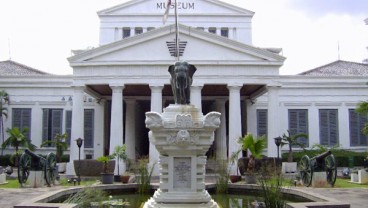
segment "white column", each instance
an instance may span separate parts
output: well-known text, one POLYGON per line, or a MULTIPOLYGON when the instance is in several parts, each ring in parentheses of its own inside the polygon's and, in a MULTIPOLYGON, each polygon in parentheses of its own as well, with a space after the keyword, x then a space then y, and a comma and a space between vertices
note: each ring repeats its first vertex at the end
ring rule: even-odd
POLYGON ((228 86, 229 92, 229 148, 228 157, 230 157, 232 153, 238 151, 240 147, 240 146, 237 142, 238 138, 242 136, 241 121, 241 113, 240 90, 242 86, 228 86))
POLYGON ((103 156, 104 150, 104 136, 105 135, 104 124, 105 120, 100 118, 104 118, 105 110, 105 104, 106 104, 105 100, 101 100, 96 104, 95 113, 95 120, 94 118, 95 123, 94 134, 94 158, 97 158, 103 156))
POLYGON ((315 144, 319 144, 320 143, 319 136, 319 111, 315 104, 313 104, 308 110, 308 131, 309 138, 308 136, 309 147, 311 147, 315 144))
MULTIPOLYGON (((112 89, 112 95, 111 114, 110 135, 110 141, 109 154, 112 154, 116 145, 121 146, 123 145, 123 92, 124 86, 110 86, 112 89)), ((117 169, 117 162, 116 164, 114 173, 117 174, 118 170, 117 169)))
POLYGON ((342 148, 349 148, 350 146, 350 141, 349 128, 345 128, 349 126, 349 111, 345 104, 342 104, 338 109, 338 137, 339 139, 338 144, 340 144, 342 148))
POLYGON ((255 102, 257 101, 248 99, 246 100, 247 112, 247 134, 248 132, 251 133, 253 135, 257 135, 257 112, 255 104, 255 102))
POLYGON ((220 127, 217 129, 216 130, 215 135, 216 135, 215 139, 216 151, 216 159, 219 160, 226 160, 227 158, 227 148, 226 125, 226 109, 225 105, 226 101, 225 99, 216 99, 216 111, 221 113, 220 121, 221 121, 220 127))
MULTIPOLYGON (((159 113, 162 113, 162 92, 163 86, 150 86, 151 90, 151 111, 159 113)), ((155 165, 153 171, 152 175, 157 176, 159 175, 159 168, 157 162, 158 164, 159 158, 159 153, 155 146, 151 143, 150 142, 149 151, 149 160, 150 165, 155 165)))
POLYGON ((274 138, 275 138, 282 135, 282 132, 280 132, 280 106, 278 96, 279 88, 281 87, 277 86, 268 86, 268 130, 267 134, 268 146, 268 156, 271 157, 276 157, 277 155, 277 146, 275 145, 274 138))
MULTIPOLYGON (((31 143, 39 147, 41 145, 42 141, 42 128, 39 127, 42 127, 42 109, 38 102, 37 101, 35 105, 32 109, 32 113, 31 117, 32 121, 31 120, 32 125, 31 136, 31 143)), ((6 132, 4 136, 6 140, 7 135, 6 132)), ((5 127, 4 129, 6 129, 5 127)))
POLYGON ((190 100, 192 105, 193 105, 202 111, 202 102, 201 91, 203 87, 203 84, 202 86, 198 85, 196 86, 191 86, 191 93, 190 98, 191 96, 190 100))
MULTIPOLYGON (((72 127, 71 131, 70 152, 70 161, 67 166, 67 175, 75 175, 75 173, 73 161, 79 159, 79 149, 75 141, 76 139, 80 138, 84 139, 84 99, 83 101, 84 95, 84 87, 80 86, 75 86, 77 87, 74 87, 73 97, 72 110, 72 127)), ((80 156, 82 160, 84 157, 84 142, 80 149, 80 156)))
POLYGON ((125 127, 126 125, 125 132, 125 144, 127 148, 126 151, 128 158, 134 160, 136 159, 135 155, 136 155, 135 149, 136 145, 135 123, 136 115, 135 111, 136 101, 135 99, 127 99, 125 100, 126 106, 126 122, 125 127))

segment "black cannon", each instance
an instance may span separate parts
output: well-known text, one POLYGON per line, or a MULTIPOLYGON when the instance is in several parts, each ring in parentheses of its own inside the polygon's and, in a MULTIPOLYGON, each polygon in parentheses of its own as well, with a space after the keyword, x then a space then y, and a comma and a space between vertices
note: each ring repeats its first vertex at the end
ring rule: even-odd
POLYGON ((18 179, 19 183, 23 186, 26 182, 29 176, 30 171, 43 171, 44 173, 44 178, 48 186, 50 186, 55 183, 56 158, 56 155, 53 153, 48 153, 45 159, 44 157, 38 155, 27 149, 26 148, 24 152, 21 156, 18 165, 18 179))
POLYGON ((300 176, 302 181, 305 186, 310 186, 312 182, 313 172, 321 172, 326 171, 327 178, 326 178, 328 183, 333 186, 335 184, 337 173, 337 167, 335 159, 331 151, 327 151, 310 159, 307 155, 304 155, 301 159, 298 165, 298 168, 300 176))

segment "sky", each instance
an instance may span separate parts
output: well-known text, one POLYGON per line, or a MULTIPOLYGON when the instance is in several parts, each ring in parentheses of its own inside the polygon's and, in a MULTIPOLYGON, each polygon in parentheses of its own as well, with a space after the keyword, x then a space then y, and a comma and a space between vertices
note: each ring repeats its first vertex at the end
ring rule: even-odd
MULTIPOLYGON (((222 0, 224 1, 255 12, 252 24, 253 45, 257 47, 273 47, 282 48, 282 55, 286 57, 284 64, 280 69, 280 75, 292 75, 330 63, 339 59, 349 61, 361 63, 363 59, 368 58, 368 25, 364 24, 364 19, 368 18, 368 0, 222 0)), ((98 46, 99 34, 99 20, 96 12, 125 2, 128 0, 14 0, 1 0, 0 5, 0 61, 12 60, 49 73, 62 75, 67 74, 72 74, 72 69, 66 59, 71 56, 71 50, 98 46)))

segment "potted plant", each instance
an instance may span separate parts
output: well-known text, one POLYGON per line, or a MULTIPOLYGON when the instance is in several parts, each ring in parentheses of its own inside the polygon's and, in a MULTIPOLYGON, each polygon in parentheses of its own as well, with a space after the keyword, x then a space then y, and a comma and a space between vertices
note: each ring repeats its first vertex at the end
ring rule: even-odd
POLYGON ((97 157, 97 161, 102 162, 103 164, 103 172, 101 174, 101 180, 102 184, 112 184, 113 182, 114 177, 114 173, 112 172, 108 172, 108 165, 109 161, 113 159, 113 157, 108 155, 106 156, 102 156, 98 158, 97 157))
POLYGON ((295 174, 297 171, 297 163, 295 162, 293 162, 293 153, 292 148, 295 147, 299 147, 303 149, 305 148, 305 145, 302 143, 298 142, 298 139, 301 138, 308 138, 308 135, 303 133, 300 133, 291 135, 289 130, 288 129, 286 134, 285 132, 282 136, 282 139, 281 146, 288 145, 289 147, 288 158, 288 162, 283 162, 282 165, 282 173, 284 174, 291 173, 295 174))
POLYGON ((251 155, 250 154, 245 175, 245 179, 247 183, 256 183, 256 179, 254 174, 256 167, 255 159, 260 159, 262 156, 263 151, 266 146, 266 140, 264 136, 257 138, 256 138, 251 134, 249 133, 243 137, 239 138, 238 143, 241 144, 241 147, 243 151, 249 151, 251 155))
POLYGON ((58 172, 65 172, 66 168, 66 163, 62 163, 62 158, 64 151, 66 151, 68 147, 66 140, 68 136, 67 132, 63 134, 57 134, 54 136, 54 140, 52 140, 44 141, 41 145, 41 147, 49 146, 47 147, 54 146, 56 149, 56 158, 58 170, 58 172))
MULTIPOLYGON (((125 144, 121 146, 120 145, 116 146, 115 146, 113 154, 111 155, 112 157, 117 159, 117 169, 118 175, 114 176, 114 181, 119 182, 119 181, 123 181, 123 183, 128 181, 130 176, 129 174, 125 174, 121 176, 120 175, 120 169, 119 162, 120 164, 120 159, 124 161, 125 162, 129 163, 128 160, 128 158, 126 152, 126 146, 125 144)), ((128 163, 127 166, 125 167, 128 167, 128 163)))
POLYGON ((233 183, 237 182, 241 180, 241 175, 239 175, 239 171, 237 163, 238 163, 238 160, 239 154, 241 151, 241 149, 240 149, 237 151, 232 153, 230 157, 230 164, 231 166, 236 168, 236 175, 234 175, 230 174, 229 177, 231 182, 233 183))

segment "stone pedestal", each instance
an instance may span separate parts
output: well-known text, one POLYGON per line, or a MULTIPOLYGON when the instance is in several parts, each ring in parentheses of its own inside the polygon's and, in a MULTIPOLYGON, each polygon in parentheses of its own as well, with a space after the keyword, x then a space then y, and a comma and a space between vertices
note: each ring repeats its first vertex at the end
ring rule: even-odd
POLYGON ((353 183, 364 184, 368 183, 368 174, 366 170, 364 169, 360 170, 358 170, 358 173, 351 173, 351 182, 353 183))
POLYGON ((30 171, 28 178, 29 182, 29 187, 34 188, 36 188, 43 187, 45 183, 44 176, 44 171, 30 171))
POLYGON ((2 173, 0 175, 0 184, 3 184, 7 183, 6 178, 6 174, 2 173))
POLYGON ((313 173, 312 182, 312 187, 317 188, 328 187, 330 186, 327 181, 327 176, 326 172, 315 172, 313 173))
POLYGON ((160 154, 159 164, 160 172, 160 180, 159 189, 155 192, 153 197, 146 202, 144 208, 169 207, 218 207, 211 197, 205 189, 205 177, 206 153, 214 141, 214 130, 220 126, 220 113, 212 112, 204 116, 194 105, 171 105, 166 108, 162 114, 151 112, 146 112, 146 127, 150 129, 149 136, 150 141, 156 148, 160 154))

